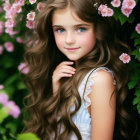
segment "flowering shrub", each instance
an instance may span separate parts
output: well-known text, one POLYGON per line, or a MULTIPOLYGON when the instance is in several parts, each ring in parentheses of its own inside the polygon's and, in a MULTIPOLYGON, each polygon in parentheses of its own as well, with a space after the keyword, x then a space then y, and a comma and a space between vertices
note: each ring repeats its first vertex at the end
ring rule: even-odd
MULTIPOLYGON (((17 134, 19 134, 24 126, 23 121, 23 99, 27 93, 27 90, 20 78, 21 76, 19 73, 20 70, 24 75, 28 73, 29 69, 23 61, 24 45, 24 34, 26 30, 31 30, 35 27, 35 22, 34 20, 38 12, 39 12, 43 9, 43 5, 41 0, 0 0, 0 124, 1 122, 0 129, 0 140, 12 140, 16 139, 17 134), (22 68, 27 67, 24 69, 22 68)), ((124 31, 127 32, 127 37, 126 41, 131 48, 132 52, 130 56, 124 52, 120 56, 118 59, 124 63, 124 65, 128 65, 130 69, 130 79, 128 85, 131 96, 133 93, 133 103, 134 107, 140 115, 140 33, 139 10, 140 0, 112 0, 109 5, 103 5, 94 4, 95 7, 97 7, 98 13, 105 18, 109 16, 113 16, 117 21, 119 21, 124 31)), ((18 140, 24 140, 33 138, 35 140, 39 140, 32 134, 25 134, 17 136, 18 140)))

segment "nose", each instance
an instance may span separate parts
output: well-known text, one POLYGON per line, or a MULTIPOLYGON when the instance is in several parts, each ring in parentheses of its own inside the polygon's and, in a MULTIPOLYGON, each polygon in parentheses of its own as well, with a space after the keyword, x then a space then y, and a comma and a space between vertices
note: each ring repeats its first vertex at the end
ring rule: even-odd
POLYGON ((66 43, 70 45, 70 44, 74 44, 75 42, 75 37, 73 32, 71 31, 69 32, 67 32, 65 40, 66 43))

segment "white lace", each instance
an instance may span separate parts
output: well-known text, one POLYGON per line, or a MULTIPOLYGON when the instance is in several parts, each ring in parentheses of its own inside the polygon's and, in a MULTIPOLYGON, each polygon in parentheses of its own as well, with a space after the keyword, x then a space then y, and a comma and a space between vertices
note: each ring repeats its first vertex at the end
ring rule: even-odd
MULTIPOLYGON (((91 140, 91 127, 89 125, 83 124, 76 124, 76 125, 80 132, 82 137, 82 140, 91 140)), ((75 134, 74 132, 73 134, 70 138, 69 140, 78 140, 78 139, 75 134)))
MULTIPOLYGON (((91 92, 91 87, 92 87, 94 83, 93 79, 96 75, 97 77, 97 73, 99 70, 103 70, 111 73, 113 77, 114 80, 114 74, 112 71, 105 67, 100 67, 95 70, 93 72, 90 76, 87 82, 87 86, 85 91, 84 98, 86 102, 85 103, 85 108, 88 108, 91 104, 90 98, 88 96, 91 92)), ((116 84, 116 82, 115 79, 113 83, 115 86, 116 84)))

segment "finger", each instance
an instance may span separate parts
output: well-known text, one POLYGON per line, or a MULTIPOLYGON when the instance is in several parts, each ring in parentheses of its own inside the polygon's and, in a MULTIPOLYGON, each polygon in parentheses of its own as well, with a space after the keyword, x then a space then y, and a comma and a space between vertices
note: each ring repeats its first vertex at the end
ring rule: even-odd
POLYGON ((60 78, 65 77, 72 77, 72 74, 62 73, 60 74, 60 78))
POLYGON ((64 65, 60 67, 59 66, 58 70, 67 69, 72 71, 76 71, 76 69, 71 66, 68 66, 64 65))
POLYGON ((73 65, 75 63, 71 61, 65 61, 61 62, 58 66, 69 65, 73 65))
POLYGON ((66 73, 71 74, 75 74, 75 70, 74 72, 73 70, 64 68, 65 69, 61 69, 60 72, 61 73, 66 73))

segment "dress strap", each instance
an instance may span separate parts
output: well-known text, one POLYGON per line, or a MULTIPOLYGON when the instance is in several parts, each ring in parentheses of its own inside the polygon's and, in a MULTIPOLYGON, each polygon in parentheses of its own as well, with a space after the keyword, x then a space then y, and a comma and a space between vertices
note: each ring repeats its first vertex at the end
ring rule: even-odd
MULTIPOLYGON (((85 87, 84 87, 83 96, 85 94, 85 90, 86 90, 87 84, 88 83, 88 80, 90 76, 94 72, 94 70, 96 70, 97 68, 95 68, 90 72, 90 74, 88 75, 87 80, 86 80, 85 87)), ((84 96, 83 97, 84 97, 84 96)))

